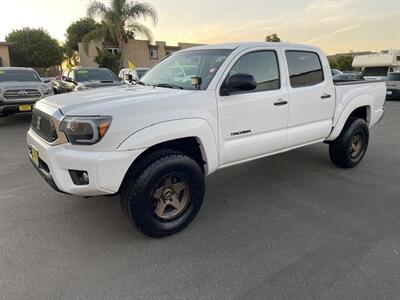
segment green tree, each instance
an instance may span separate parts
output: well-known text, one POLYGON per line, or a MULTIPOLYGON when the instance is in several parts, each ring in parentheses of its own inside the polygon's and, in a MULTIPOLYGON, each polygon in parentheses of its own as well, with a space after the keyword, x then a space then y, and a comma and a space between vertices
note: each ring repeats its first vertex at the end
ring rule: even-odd
POLYGON ((158 17, 155 8, 149 4, 136 1, 122 0, 112 0, 109 7, 102 3, 95 0, 88 5, 87 14, 89 18, 100 17, 103 25, 95 29, 84 36, 83 40, 86 44, 93 40, 110 37, 111 41, 118 45, 121 51, 120 64, 120 68, 122 68, 124 53, 124 49, 123 44, 127 42, 130 38, 134 38, 137 34, 141 34, 145 36, 150 40, 153 40, 151 30, 137 21, 141 18, 150 18, 156 25, 158 17))
POLYGON ((353 58, 351 55, 338 55, 335 60, 337 65, 337 67, 339 70, 346 71, 350 71, 352 70, 352 66, 353 58))
POLYGON ((121 57, 120 54, 116 54, 105 49, 100 50, 97 46, 96 48, 97 52, 97 55, 94 60, 99 66, 103 68, 107 68, 113 71, 115 73, 113 74, 118 74, 120 61, 121 57))
POLYGON ((338 66, 335 59, 333 58, 329 58, 329 62, 331 70, 332 69, 338 69, 338 66))
POLYGON ((265 42, 281 42, 281 40, 276 33, 274 33, 270 35, 267 35, 265 40, 267 41, 265 42))
POLYGON ((94 30, 100 26, 96 21, 90 18, 83 18, 73 23, 67 28, 66 33, 66 41, 65 45, 71 49, 71 50, 78 51, 78 43, 82 41, 83 37, 94 30))
POLYGON ((6 36, 6 41, 12 44, 10 51, 10 57, 13 65, 23 67, 47 68, 60 65, 63 59, 63 55, 61 47, 56 40, 51 37, 47 32, 40 28, 38 29, 32 29, 27 27, 22 29, 13 31, 6 36))
POLYGON ((334 69, 338 69, 342 71, 350 71, 354 68, 352 68, 353 56, 349 55, 337 55, 330 58, 329 59, 329 63, 331 68, 334 69))

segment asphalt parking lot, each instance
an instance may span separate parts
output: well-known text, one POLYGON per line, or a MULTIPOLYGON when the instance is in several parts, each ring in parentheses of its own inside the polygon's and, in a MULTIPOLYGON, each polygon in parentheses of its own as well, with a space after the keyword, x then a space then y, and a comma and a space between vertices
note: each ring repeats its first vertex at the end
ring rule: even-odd
POLYGON ((27 158, 25 134, 29 126, 30 115, 19 115, 0 119, 0 299, 7 299, 105 298, 138 299, 342 299, 392 299, 400 297, 400 102, 387 102, 387 113, 383 121, 372 131, 370 147, 362 164, 354 170, 340 170, 329 162, 327 144, 316 145, 220 171, 208 178, 208 189, 203 207, 195 221, 180 234, 160 240, 148 238, 138 233, 122 215, 117 197, 99 197, 87 199, 55 193, 36 172, 27 158))

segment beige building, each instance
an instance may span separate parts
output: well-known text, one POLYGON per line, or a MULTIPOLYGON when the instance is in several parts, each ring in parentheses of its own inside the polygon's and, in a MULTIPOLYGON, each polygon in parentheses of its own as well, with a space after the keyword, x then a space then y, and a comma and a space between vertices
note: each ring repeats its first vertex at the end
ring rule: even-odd
POLYGON ((0 42, 0 67, 9 67, 11 66, 10 62, 9 49, 10 43, 0 42))
MULTIPOLYGON (((123 63, 124 67, 128 67, 128 61, 134 63, 136 67, 151 67, 167 55, 175 51, 201 45, 200 44, 184 43, 178 43, 178 46, 169 46, 163 41, 156 41, 155 44, 150 44, 149 40, 139 40, 133 39, 124 45, 124 61, 123 63)), ((83 43, 79 43, 79 53, 81 66, 86 67, 95 67, 98 65, 93 61, 97 54, 96 47, 100 49, 107 49, 110 51, 119 52, 119 47, 117 46, 107 44, 102 41, 94 41, 88 44, 88 51, 85 51, 83 43)))

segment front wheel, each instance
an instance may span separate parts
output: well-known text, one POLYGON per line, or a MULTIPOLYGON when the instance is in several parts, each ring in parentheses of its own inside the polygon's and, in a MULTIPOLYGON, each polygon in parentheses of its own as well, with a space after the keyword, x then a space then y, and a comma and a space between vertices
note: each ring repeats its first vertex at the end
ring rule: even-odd
POLYGON ((329 147, 329 151, 330 157, 333 163, 339 167, 344 168, 350 168, 354 167, 360 163, 364 156, 367 150, 369 141, 369 130, 366 122, 362 119, 354 118, 350 118, 346 123, 341 133, 337 139, 330 143, 329 147))
POLYGON ((150 158, 145 159, 129 172, 122 188, 121 201, 126 204, 126 208, 130 221, 143 233, 151 237, 164 237, 178 232, 185 228, 193 219, 199 211, 203 200, 205 187, 204 175, 201 168, 193 159, 179 152, 163 150, 161 153, 156 153, 150 154, 150 158))

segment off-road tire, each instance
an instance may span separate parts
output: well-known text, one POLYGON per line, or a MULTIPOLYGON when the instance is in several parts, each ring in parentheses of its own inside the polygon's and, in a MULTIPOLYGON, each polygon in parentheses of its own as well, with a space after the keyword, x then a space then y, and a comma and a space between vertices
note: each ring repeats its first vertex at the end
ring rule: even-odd
POLYGON ((360 163, 364 156, 367 150, 369 141, 369 131, 367 123, 363 119, 357 118, 352 117, 347 120, 342 131, 338 137, 333 141, 329 145, 329 153, 331 161, 337 166, 341 168, 352 168, 356 166, 360 163), (356 136, 360 138, 360 142, 362 143, 360 147, 360 151, 354 158, 352 155, 352 141, 356 136))
POLYGON ((122 185, 121 194, 121 204, 122 208, 127 214, 131 223, 135 225, 139 231, 148 236, 158 238, 174 234, 185 228, 193 219, 197 214, 202 204, 205 190, 205 184, 204 175, 200 166, 196 161, 180 152, 172 150, 162 150, 151 153, 144 157, 128 171, 127 175, 122 185), (170 175, 168 174, 178 174, 186 180, 189 192, 189 199, 185 210, 175 218, 171 220, 165 220, 161 219, 155 214, 154 207, 154 191, 160 181, 170 175))

